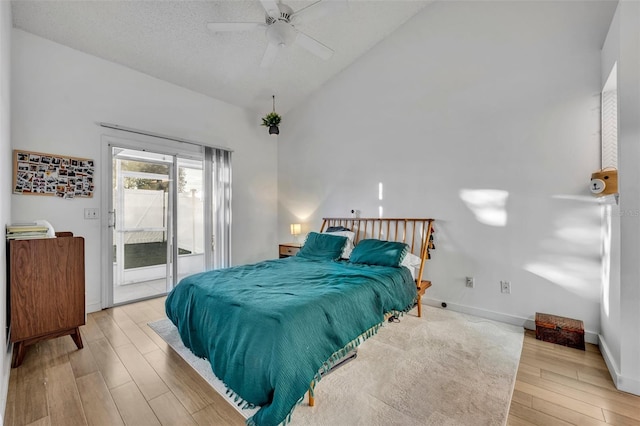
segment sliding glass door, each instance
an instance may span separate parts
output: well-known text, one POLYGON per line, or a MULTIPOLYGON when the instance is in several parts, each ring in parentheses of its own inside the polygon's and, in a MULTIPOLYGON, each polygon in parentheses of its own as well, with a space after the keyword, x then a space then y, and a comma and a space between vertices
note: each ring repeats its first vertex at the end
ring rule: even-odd
POLYGON ((155 153, 113 147, 112 152, 114 177, 113 182, 113 228, 113 303, 117 304, 164 294, 171 289, 173 253, 172 246, 172 223, 173 219, 170 196, 175 182, 173 175, 173 157, 155 153))
POLYGON ((206 147, 191 148, 185 151, 163 147, 150 148, 144 144, 110 138, 104 150, 108 153, 111 185, 108 200, 106 242, 103 246, 107 259, 103 260, 109 272, 105 278, 107 284, 103 290, 104 307, 160 296, 167 293, 185 276, 211 269, 229 266, 230 202, 230 153, 206 147))
POLYGON ((188 275, 205 270, 206 263, 205 254, 205 249, 206 236, 204 222, 205 199, 210 199, 210 197, 205 197, 203 164, 202 160, 178 158, 177 162, 179 178, 177 196, 177 239, 178 254, 177 271, 178 281, 188 275))

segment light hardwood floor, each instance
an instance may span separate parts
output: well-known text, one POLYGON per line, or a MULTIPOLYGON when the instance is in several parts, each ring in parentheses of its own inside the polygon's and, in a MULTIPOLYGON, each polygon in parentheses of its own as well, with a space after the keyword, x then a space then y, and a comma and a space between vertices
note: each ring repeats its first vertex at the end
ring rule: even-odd
MULTIPOLYGON (((164 297, 90 314, 81 331, 85 348, 79 351, 68 336, 43 342, 28 348, 23 365, 11 371, 4 425, 10 425, 244 425, 244 419, 230 406, 161 339, 146 324, 164 317, 164 297)), ((594 424, 640 425, 640 398, 615 390, 597 347, 590 344, 585 352, 537 341, 532 333, 526 334, 508 421, 508 425, 590 425, 594 424)))
POLYGON ((586 352, 536 340, 534 331, 527 331, 526 333, 508 420, 508 425, 617 425, 621 426, 640 425, 640 397, 616 390, 598 347, 587 343, 586 352))

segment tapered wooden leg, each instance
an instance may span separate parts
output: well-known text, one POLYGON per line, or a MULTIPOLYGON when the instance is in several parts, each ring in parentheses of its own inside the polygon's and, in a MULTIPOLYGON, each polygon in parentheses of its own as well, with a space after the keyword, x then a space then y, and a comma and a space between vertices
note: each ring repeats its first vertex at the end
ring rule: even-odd
POLYGON ((78 349, 82 349, 83 347, 83 343, 82 341, 80 332, 79 327, 76 327, 75 331, 70 334, 71 337, 75 343, 78 349))
POLYGON ((312 381, 309 388, 308 395, 309 406, 313 407, 315 404, 315 398, 311 395, 313 394, 314 382, 312 381))
POLYGON ((48 339, 70 335, 78 349, 83 349, 83 344, 80 333, 79 326, 78 327, 72 328, 54 332, 47 335, 32 338, 14 343, 14 355, 12 365, 13 368, 20 366, 24 358, 26 350, 26 347, 48 339))
POLYGON ((12 365, 12 368, 16 368, 20 366, 23 361, 25 355, 25 351, 26 345, 22 342, 16 342, 14 345, 14 353, 12 365))
POLYGON ((418 317, 422 317, 422 312, 421 299, 425 292, 431 285, 431 281, 425 280, 421 280, 417 285, 417 305, 418 317))

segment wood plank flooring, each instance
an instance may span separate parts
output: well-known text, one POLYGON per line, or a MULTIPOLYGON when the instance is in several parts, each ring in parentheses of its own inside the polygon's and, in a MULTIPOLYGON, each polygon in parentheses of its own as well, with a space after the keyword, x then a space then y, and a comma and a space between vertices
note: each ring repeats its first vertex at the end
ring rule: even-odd
POLYGON ((536 340, 534 331, 527 331, 525 338, 509 414, 508 425, 636 425, 640 425, 640 397, 616 390, 597 346, 587 344, 586 352, 536 340))
MULTIPOLYGON (((67 336, 43 342, 28 348, 23 365, 11 371, 4 425, 25 425, 244 425, 244 419, 229 405, 159 337, 147 326, 148 322, 164 318, 164 297, 89 314, 81 332, 86 348, 77 350, 72 340, 67 336)), ((508 420, 508 425, 640 425, 640 397, 616 391, 597 346, 589 345, 584 352, 535 340, 533 333, 526 333, 508 420)))
POLYGON ((39 343, 28 348, 23 365, 11 372, 4 424, 8 426, 16 425, 137 425, 244 425, 244 419, 156 334, 147 326, 148 322, 164 318, 164 297, 89 314, 86 325, 80 328, 85 348, 79 351, 68 336, 39 343))

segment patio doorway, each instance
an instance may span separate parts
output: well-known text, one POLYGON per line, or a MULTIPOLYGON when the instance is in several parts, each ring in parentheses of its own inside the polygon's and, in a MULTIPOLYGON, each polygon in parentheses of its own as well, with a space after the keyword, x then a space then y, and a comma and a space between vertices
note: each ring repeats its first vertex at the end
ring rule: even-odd
POLYGON ((193 152, 194 148, 185 152, 167 150, 158 145, 153 149, 142 143, 137 145, 130 140, 119 140, 108 138, 108 155, 111 183, 108 198, 107 226, 104 264, 108 269, 107 286, 103 286, 103 308, 165 295, 185 276, 211 269, 229 265, 230 205, 230 191, 230 176, 229 153, 211 148, 199 146, 199 152, 193 152))

